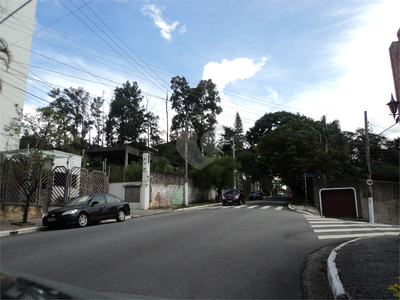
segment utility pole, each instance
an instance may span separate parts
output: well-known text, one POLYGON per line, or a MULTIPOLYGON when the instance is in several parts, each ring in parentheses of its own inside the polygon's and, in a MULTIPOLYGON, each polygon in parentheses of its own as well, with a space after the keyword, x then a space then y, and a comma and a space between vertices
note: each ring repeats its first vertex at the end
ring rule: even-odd
POLYGON ((188 125, 187 116, 186 118, 185 131, 183 135, 185 143, 185 167, 184 186, 184 192, 183 190, 184 199, 183 203, 186 207, 188 204, 188 140, 189 136, 188 129, 188 125))
POLYGON ((168 134, 169 136, 168 128, 169 130, 168 125, 168 104, 167 106, 168 100, 168 92, 167 90, 166 99, 166 119, 167 129, 166 133, 167 137, 166 135, 166 141, 168 145, 168 134))
POLYGON ((370 151, 370 145, 368 128, 367 111, 364 112, 365 124, 365 133, 366 153, 367 177, 368 193, 368 209, 369 223, 374 223, 374 217, 373 200, 372 183, 373 185, 372 178, 371 170, 370 151))
MULTIPOLYGON (((232 140, 233 146, 232 144, 233 158, 236 163, 235 150, 235 141, 233 136, 232 140)), ((234 171, 234 189, 238 188, 237 187, 236 180, 236 168, 234 171)))

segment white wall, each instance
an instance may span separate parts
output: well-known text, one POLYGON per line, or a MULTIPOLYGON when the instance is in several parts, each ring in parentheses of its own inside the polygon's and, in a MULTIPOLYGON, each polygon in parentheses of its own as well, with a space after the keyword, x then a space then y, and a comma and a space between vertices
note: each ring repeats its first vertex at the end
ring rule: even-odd
MULTIPOLYGON (((139 185, 140 187, 141 183, 130 183, 124 182, 126 183, 109 183, 109 193, 117 196, 120 198, 125 200, 125 186, 130 186, 135 185, 135 186, 139 185)), ((135 203, 129 203, 131 210, 141 210, 142 208, 142 204, 139 202, 135 203)))
MULTIPOLYGON (((15 150, 19 148, 19 140, 14 140, 10 139, 4 135, 4 125, 9 123, 10 119, 16 116, 14 104, 18 104, 20 108, 24 108, 26 86, 28 71, 27 67, 29 63, 32 38, 37 0, 32 0, 0 25, 0 36, 6 40, 12 55, 13 60, 7 73, 4 64, 0 61, 0 77, 3 83, 3 89, 0 95, 0 151, 11 150, 15 150), (8 139, 8 147, 6 147, 8 139)), ((21 6, 29 0, 0 0, 0 22, 21 6)))

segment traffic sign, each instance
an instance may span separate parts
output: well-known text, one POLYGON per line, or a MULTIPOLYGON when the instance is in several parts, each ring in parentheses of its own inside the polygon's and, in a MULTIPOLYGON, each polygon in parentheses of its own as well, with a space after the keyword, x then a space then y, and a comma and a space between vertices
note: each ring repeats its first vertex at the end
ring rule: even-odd
POLYGON ((368 186, 372 186, 373 185, 373 181, 374 180, 370 179, 366 181, 366 183, 368 186))

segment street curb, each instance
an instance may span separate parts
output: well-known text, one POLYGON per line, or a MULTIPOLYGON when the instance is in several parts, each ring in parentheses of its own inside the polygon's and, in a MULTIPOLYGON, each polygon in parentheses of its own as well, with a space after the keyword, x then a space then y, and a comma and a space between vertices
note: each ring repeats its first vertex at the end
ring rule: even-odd
POLYGON ((358 238, 344 243, 333 249, 327 260, 327 271, 328 279, 330 283, 332 292, 334 297, 334 299, 350 299, 349 295, 345 292, 343 285, 340 280, 338 273, 338 272, 335 261, 337 255, 339 250, 340 250, 348 244, 356 241, 361 239, 363 238, 358 238))
POLYGON ((222 203, 213 203, 215 204, 203 205, 197 206, 185 208, 178 209, 173 211, 173 212, 182 211, 188 210, 195 209, 202 207, 216 206, 217 205, 222 203))
POLYGON ((39 231, 47 230, 47 227, 45 226, 41 226, 37 227, 33 227, 16 230, 8 231, 1 231, 0 233, 0 237, 2 237, 12 235, 28 233, 39 231))
MULTIPOLYGON (((4 231, 0 231, 0 237, 2 237, 12 235, 22 234, 34 232, 48 230, 47 226, 35 226, 37 227, 32 227, 9 231, 9 230, 4 231)), ((127 220, 133 218, 129 215, 130 216, 126 216, 125 220, 127 220)))
POLYGON ((301 213, 314 216, 315 214, 310 213, 302 210, 295 209, 291 207, 291 204, 289 204, 288 207, 290 210, 301 213))

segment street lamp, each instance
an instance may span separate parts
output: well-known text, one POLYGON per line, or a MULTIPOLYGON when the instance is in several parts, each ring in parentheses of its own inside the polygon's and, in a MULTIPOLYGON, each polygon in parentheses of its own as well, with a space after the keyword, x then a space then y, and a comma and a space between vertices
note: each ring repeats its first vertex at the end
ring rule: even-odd
POLYGON ((388 105, 391 112, 391 115, 393 115, 394 119, 396 119, 396 124, 397 123, 399 122, 399 117, 398 115, 397 120, 395 116, 400 114, 399 101, 395 101, 392 93, 391 97, 391 101, 388 103, 386 104, 388 105), (399 111, 399 113, 396 112, 399 111))

